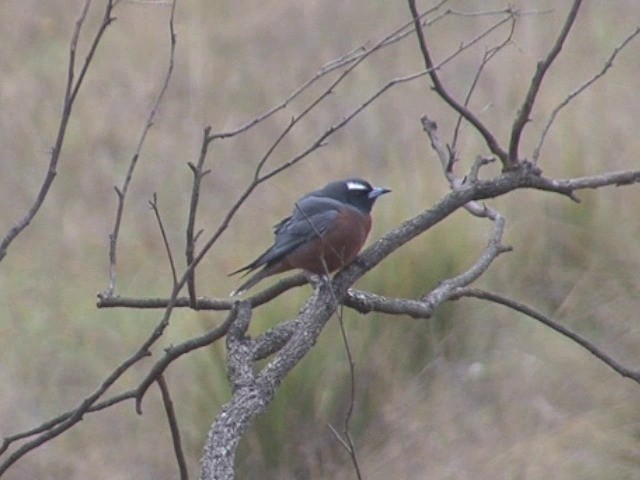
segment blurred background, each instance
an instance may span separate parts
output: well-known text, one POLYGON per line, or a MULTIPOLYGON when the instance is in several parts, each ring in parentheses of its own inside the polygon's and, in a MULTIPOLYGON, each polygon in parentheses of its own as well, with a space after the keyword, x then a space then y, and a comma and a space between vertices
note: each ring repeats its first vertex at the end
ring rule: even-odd
MULTIPOLYGON (((356 397, 351 429, 363 475, 370 479, 640 479, 640 386, 622 378, 584 350, 531 319, 474 299, 442 306, 431 321, 345 312, 345 325, 356 364, 356 397)), ((96 297, 108 284, 108 240, 116 210, 115 184, 120 186, 167 67, 169 6, 165 3, 121 1, 95 57, 73 112, 54 186, 34 222, 12 245, 0 268, 0 436, 27 430, 75 406, 148 336, 162 311, 97 310, 96 297)), ((167 297, 172 280, 158 228, 148 203, 154 192, 179 266, 184 267, 184 233, 192 178, 186 162, 196 162, 205 125, 218 132, 236 127, 280 102, 327 63, 366 43, 368 47, 410 19, 407 2, 269 0, 265 2, 179 0, 176 14, 177 48, 174 76, 138 163, 120 234, 117 294, 136 297, 167 297)), ((519 191, 489 203, 507 217, 506 241, 515 251, 500 257, 476 285, 532 305, 587 338, 630 369, 640 367, 640 254, 638 213, 640 190, 634 186, 579 193, 582 203, 535 191, 519 191)), ((424 113, 437 121, 443 139, 449 142, 456 119, 422 79, 391 89, 311 156, 257 189, 197 271, 199 295, 224 298, 239 282, 226 274, 251 260, 271 243, 271 225, 289 213, 294 198, 333 179, 357 174, 394 191, 375 207, 372 240, 438 201, 449 190, 418 119, 424 113)), ((1 2, 0 69, 0 232, 3 236, 31 205, 45 173, 58 125, 66 78, 69 43, 82 1, 5 0, 1 2)), ((327 426, 342 427, 349 403, 349 369, 336 320, 326 327, 317 346, 287 378, 266 414, 255 424, 240 447, 238 478, 355 479, 350 460, 327 426)), ((78 426, 23 458, 6 473, 6 479, 178 478, 170 437, 156 387, 149 390, 139 417, 130 402, 87 417, 78 426)), ((541 167, 551 177, 577 176, 638 167, 640 48, 637 39, 619 56, 610 72, 561 113, 542 150, 541 167)), ((634 0, 585 2, 569 40, 546 79, 523 140, 522 155, 530 157, 548 115, 565 96, 598 71, 613 50, 640 23, 640 3, 634 0)), ((487 241, 491 226, 461 211, 390 256, 356 286, 385 295, 415 297, 471 265, 487 241)), ((471 105, 504 145, 537 61, 546 53, 563 21, 570 2, 510 1, 514 7, 542 12, 521 17, 512 43, 494 59, 480 82, 471 105)), ((208 237, 251 180, 256 163, 292 118, 337 77, 330 75, 278 115, 238 137, 211 144, 197 225, 208 237)), ((272 168, 291 158, 393 78, 422 70, 414 35, 370 57, 280 145, 267 165, 272 168)), ((192 474, 196 478, 204 437, 221 405, 230 398, 221 343, 178 360, 167 373, 192 474)), ((121 392, 135 385, 166 346, 199 334, 222 322, 225 313, 178 311, 156 353, 126 374, 110 393, 121 392)), ((426 31, 436 62, 497 21, 499 15, 450 15, 426 31)), ((485 51, 505 39, 506 25, 446 66, 440 75, 451 92, 464 96, 485 51)), ((304 286, 255 311, 251 329, 254 335, 296 314, 310 290, 304 286)), ((488 153, 481 140, 468 126, 461 127, 458 173, 464 175, 476 155, 488 153)), ((80 39, 79 59, 83 59, 103 12, 102 1, 94 1, 80 39)), ((488 0, 482 2, 450 1, 447 6, 459 11, 503 9, 507 2, 488 0)), ((500 172, 495 164, 484 171, 486 177, 500 172)))

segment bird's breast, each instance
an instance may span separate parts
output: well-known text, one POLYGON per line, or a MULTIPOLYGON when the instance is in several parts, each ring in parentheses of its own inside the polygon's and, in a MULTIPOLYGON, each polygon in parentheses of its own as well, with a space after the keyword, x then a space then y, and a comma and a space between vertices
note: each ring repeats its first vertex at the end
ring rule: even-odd
POLYGON ((351 263, 360 251, 365 242, 371 227, 371 217, 354 211, 350 208, 344 208, 334 220, 331 225, 322 235, 312 239, 299 247, 287 256, 288 267, 293 269, 298 268, 317 274, 329 273, 339 269, 351 263))

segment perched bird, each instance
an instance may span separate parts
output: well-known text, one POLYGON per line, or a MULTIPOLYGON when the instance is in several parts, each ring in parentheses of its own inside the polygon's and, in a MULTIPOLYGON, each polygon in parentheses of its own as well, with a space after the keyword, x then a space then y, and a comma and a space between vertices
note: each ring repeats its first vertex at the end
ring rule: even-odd
POLYGON ((291 215, 274 226, 275 241, 273 245, 255 260, 249 264, 230 274, 231 275, 246 271, 245 276, 258 268, 263 267, 230 295, 237 295, 247 290, 268 276, 294 269, 301 269, 314 274, 325 275, 349 264, 357 255, 363 246, 371 227, 371 210, 377 198, 391 190, 384 188, 375 188, 365 180, 358 178, 352 178, 329 183, 321 189, 306 194, 297 201, 291 215))

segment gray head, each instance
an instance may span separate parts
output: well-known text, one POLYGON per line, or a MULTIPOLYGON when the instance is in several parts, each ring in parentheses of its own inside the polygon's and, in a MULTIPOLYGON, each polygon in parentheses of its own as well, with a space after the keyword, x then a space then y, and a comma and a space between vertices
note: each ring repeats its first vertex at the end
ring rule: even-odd
POLYGON ((309 196, 328 197, 350 205, 365 213, 369 213, 378 197, 391 191, 386 188, 374 187, 368 182, 360 178, 350 178, 348 179, 331 182, 321 189, 309 194, 309 196))

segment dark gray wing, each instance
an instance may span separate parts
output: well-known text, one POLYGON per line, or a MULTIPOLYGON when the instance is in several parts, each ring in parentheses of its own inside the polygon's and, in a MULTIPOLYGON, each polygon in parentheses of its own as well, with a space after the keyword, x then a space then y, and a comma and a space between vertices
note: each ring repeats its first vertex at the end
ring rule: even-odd
POLYGON ((312 196, 305 196, 297 202, 292 215, 274 226, 275 236, 274 245, 247 267, 251 270, 267 264, 275 262, 294 250, 301 245, 311 240, 315 237, 323 234, 338 214, 341 203, 332 199, 312 196))

